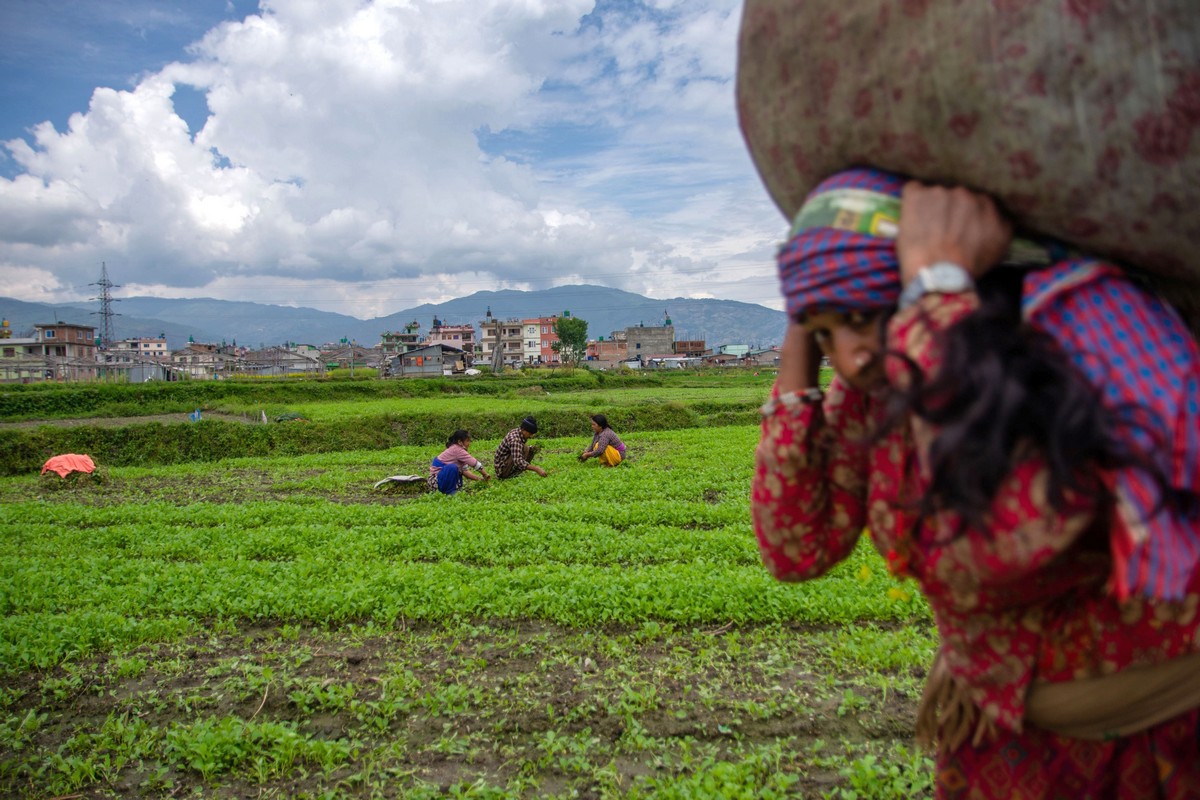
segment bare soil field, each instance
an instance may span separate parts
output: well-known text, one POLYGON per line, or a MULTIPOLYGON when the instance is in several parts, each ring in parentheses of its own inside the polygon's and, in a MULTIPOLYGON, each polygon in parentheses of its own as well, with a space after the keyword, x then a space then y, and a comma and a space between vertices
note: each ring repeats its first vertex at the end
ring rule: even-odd
MULTIPOLYGON (((504 787, 515 796, 609 797, 654 795, 653 789, 724 761, 764 772, 753 783, 786 786, 789 796, 823 797, 845 783, 839 754, 875 749, 882 755, 897 742, 910 741, 917 699, 848 668, 837 668, 813 642, 822 631, 788 626, 684 630, 617 627, 584 631, 536 622, 410 626, 402 621, 392 629, 324 630, 287 625, 249 627, 74 664, 69 668, 27 673, 11 682, 7 691, 21 698, 8 711, 44 719, 22 747, 70 755, 83 745, 118 755, 120 743, 141 738, 147 757, 113 765, 105 783, 70 795, 75 798, 130 797, 502 796, 469 791, 469 787, 504 787), (322 758, 297 747, 296 764, 280 763, 279 742, 288 739, 341 744, 322 758), (200 726, 199 718, 223 722, 200 726)), ((27 797, 39 797, 39 777, 25 774, 10 788, 27 797)), ((915 683, 922 675, 894 675, 899 685, 915 683)))

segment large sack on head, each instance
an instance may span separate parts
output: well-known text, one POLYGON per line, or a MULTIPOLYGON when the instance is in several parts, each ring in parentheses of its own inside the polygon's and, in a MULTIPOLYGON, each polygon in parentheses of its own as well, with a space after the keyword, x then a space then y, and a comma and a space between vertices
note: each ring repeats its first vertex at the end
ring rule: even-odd
POLYGON ((789 219, 819 180, 852 165, 870 165, 931 181, 960 183, 989 192, 1003 203, 1021 226, 1154 273, 1158 287, 1183 306, 1200 298, 1200 6, 1195 0, 945 0, 746 0, 741 31, 737 87, 740 124, 756 165, 775 202, 789 219))

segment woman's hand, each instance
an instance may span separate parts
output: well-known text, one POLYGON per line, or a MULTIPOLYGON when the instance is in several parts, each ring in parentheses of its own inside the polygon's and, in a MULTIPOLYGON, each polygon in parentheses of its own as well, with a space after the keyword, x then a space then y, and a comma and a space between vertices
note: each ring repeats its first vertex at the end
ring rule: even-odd
POLYGON ((947 261, 961 266, 977 279, 1002 260, 1007 252, 1012 236, 1012 227, 989 196, 961 187, 928 186, 911 180, 904 186, 897 246, 902 285, 907 285, 921 269, 937 262, 947 261))
POLYGON ((817 387, 822 354, 815 340, 798 321, 792 319, 789 323, 781 349, 780 366, 776 381, 777 389, 781 395, 805 389, 817 387))

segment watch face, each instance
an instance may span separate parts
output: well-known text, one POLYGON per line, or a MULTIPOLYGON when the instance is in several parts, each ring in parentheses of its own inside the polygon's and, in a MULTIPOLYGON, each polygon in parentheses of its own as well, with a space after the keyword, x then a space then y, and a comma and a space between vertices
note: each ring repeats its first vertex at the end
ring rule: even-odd
POLYGON ((901 292, 898 304, 901 309, 913 303, 923 295, 930 292, 943 293, 958 293, 969 289, 974 285, 971 276, 962 266, 948 262, 937 262, 919 270, 916 276, 901 292))
POLYGON ((945 292, 962 292, 971 286, 971 278, 964 268, 956 264, 942 262, 932 265, 921 272, 926 291, 945 292))

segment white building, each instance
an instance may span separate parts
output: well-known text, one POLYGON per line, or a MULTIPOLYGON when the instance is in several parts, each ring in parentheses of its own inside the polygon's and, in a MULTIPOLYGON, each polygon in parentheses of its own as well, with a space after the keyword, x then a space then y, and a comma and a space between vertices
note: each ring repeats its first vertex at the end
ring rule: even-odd
POLYGON ((161 336, 157 338, 140 337, 123 339, 112 344, 109 352, 117 362, 126 360, 126 356, 135 356, 148 357, 155 360, 164 360, 170 357, 165 336, 161 336))

